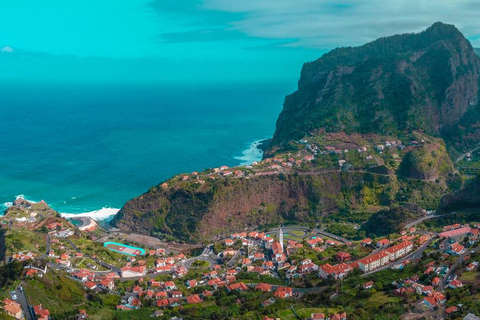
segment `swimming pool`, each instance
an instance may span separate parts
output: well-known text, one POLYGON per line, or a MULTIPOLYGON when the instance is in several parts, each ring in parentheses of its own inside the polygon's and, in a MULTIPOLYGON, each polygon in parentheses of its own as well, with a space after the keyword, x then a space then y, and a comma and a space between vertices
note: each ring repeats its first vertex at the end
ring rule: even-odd
POLYGON ((132 256, 145 255, 146 251, 144 249, 128 245, 115 242, 105 242, 103 246, 109 249, 109 250, 127 255, 132 256))

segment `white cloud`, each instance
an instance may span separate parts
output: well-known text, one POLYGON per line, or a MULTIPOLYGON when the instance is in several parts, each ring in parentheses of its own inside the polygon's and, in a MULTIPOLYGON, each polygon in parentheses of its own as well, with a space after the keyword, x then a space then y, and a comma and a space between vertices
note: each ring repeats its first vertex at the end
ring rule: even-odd
POLYGON ((242 18, 230 22, 229 26, 249 36, 270 39, 290 39, 293 46, 313 47, 322 49, 349 45, 358 45, 375 39, 379 37, 408 32, 419 32, 437 21, 453 24, 476 44, 480 45, 480 39, 476 40, 480 33, 480 6, 478 1, 464 0, 381 0, 348 0, 344 1, 314 0, 205 0, 201 6, 202 10, 209 10, 238 13, 242 18))

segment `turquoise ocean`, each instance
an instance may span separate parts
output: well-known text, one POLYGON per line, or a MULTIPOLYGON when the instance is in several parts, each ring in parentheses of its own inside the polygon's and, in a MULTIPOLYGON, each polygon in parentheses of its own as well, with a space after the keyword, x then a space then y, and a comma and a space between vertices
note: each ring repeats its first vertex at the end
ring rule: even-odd
POLYGON ((255 147, 255 142, 271 137, 275 129, 275 122, 283 104, 284 97, 295 89, 292 83, 200 85, 170 86, 154 84, 2 83, 0 89, 0 208, 1 212, 19 196, 32 201, 44 200, 61 213, 85 213, 95 211, 100 216, 120 208, 125 202, 174 175, 224 165, 231 166, 258 160, 262 155, 255 147))

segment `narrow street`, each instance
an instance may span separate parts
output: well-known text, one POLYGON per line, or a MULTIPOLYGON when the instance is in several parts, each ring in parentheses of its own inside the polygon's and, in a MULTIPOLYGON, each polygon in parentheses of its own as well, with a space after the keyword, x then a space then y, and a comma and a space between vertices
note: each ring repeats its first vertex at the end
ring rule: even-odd
POLYGON ((452 280, 449 278, 454 274, 455 270, 459 267, 464 260, 465 257, 469 255, 473 252, 477 252, 480 248, 480 247, 477 247, 472 250, 469 250, 463 254, 459 256, 455 263, 452 265, 448 272, 443 279, 439 286, 439 290, 443 290, 447 285, 448 284, 448 280, 452 280))
POLYGON ((439 218, 450 215, 455 214, 457 213, 455 212, 451 212, 449 213, 438 215, 431 215, 422 217, 416 220, 405 225, 404 229, 409 229, 414 226, 422 222, 427 220, 439 218))
MULTIPOLYGON (((15 293, 17 297, 17 302, 21 304, 25 319, 29 320, 33 320, 35 319, 32 314, 31 310, 29 307, 27 298, 25 293, 23 290, 19 290, 18 287, 15 289, 15 293)), ((23 282, 21 282, 20 284, 21 288, 23 286, 23 282)))

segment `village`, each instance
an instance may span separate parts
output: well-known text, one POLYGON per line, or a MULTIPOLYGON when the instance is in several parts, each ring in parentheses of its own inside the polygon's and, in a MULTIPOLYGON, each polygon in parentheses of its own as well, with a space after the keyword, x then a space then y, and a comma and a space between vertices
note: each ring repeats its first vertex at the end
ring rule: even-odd
MULTIPOLYGON (((175 186, 184 186, 188 184, 201 188, 205 183, 221 179, 249 178, 254 176, 273 175, 296 172, 359 171, 375 170, 376 173, 390 174, 398 169, 403 157, 409 152, 424 145, 437 144, 437 140, 420 132, 414 132, 403 141, 396 137, 373 135, 362 135, 358 134, 350 135, 339 133, 322 133, 314 132, 310 136, 291 143, 291 149, 296 151, 276 153, 274 157, 269 158, 246 165, 242 165, 232 168, 225 166, 179 175, 161 184, 162 188, 166 189, 175 186)), ((475 166, 478 162, 472 162, 472 153, 467 153, 461 156, 462 164, 466 161, 473 167, 465 174, 476 174, 475 166)))
MULTIPOLYGON (((419 220, 400 233, 380 238, 352 241, 316 228, 300 226, 287 226, 266 230, 248 231, 232 234, 228 238, 209 244, 201 250, 183 252, 167 247, 152 247, 130 242, 113 232, 107 233, 97 225, 86 223, 90 227, 81 229, 62 218, 52 216, 33 222, 15 220, 6 216, 3 225, 12 244, 8 244, 6 262, 19 261, 24 264, 24 279, 2 292, 4 312, 18 319, 49 319, 51 312, 47 305, 37 304, 41 300, 28 284, 33 279, 40 281, 51 274, 63 274, 92 295, 114 295, 120 298, 113 308, 125 314, 147 310, 157 317, 174 318, 195 309, 210 306, 213 301, 223 295, 236 297, 235 303, 240 307, 246 303, 253 304, 264 319, 288 319, 292 316, 281 317, 277 308, 290 299, 301 300, 308 296, 321 294, 336 287, 328 299, 334 301, 350 290, 360 296, 379 295, 386 299, 406 298, 411 303, 412 309, 443 313, 445 317, 464 312, 464 306, 449 300, 450 292, 478 285, 480 253, 478 249, 480 227, 477 223, 448 225, 430 230, 419 220), (376 276, 384 272, 400 276, 387 286, 379 284, 376 276), (244 301, 246 292, 252 292, 251 301, 244 301), (346 290, 352 280, 356 283, 346 290)), ((355 319, 351 309, 319 307, 302 309, 300 317, 304 319, 355 319)), ((89 316, 87 308, 77 308, 78 318, 83 319, 89 316)))

